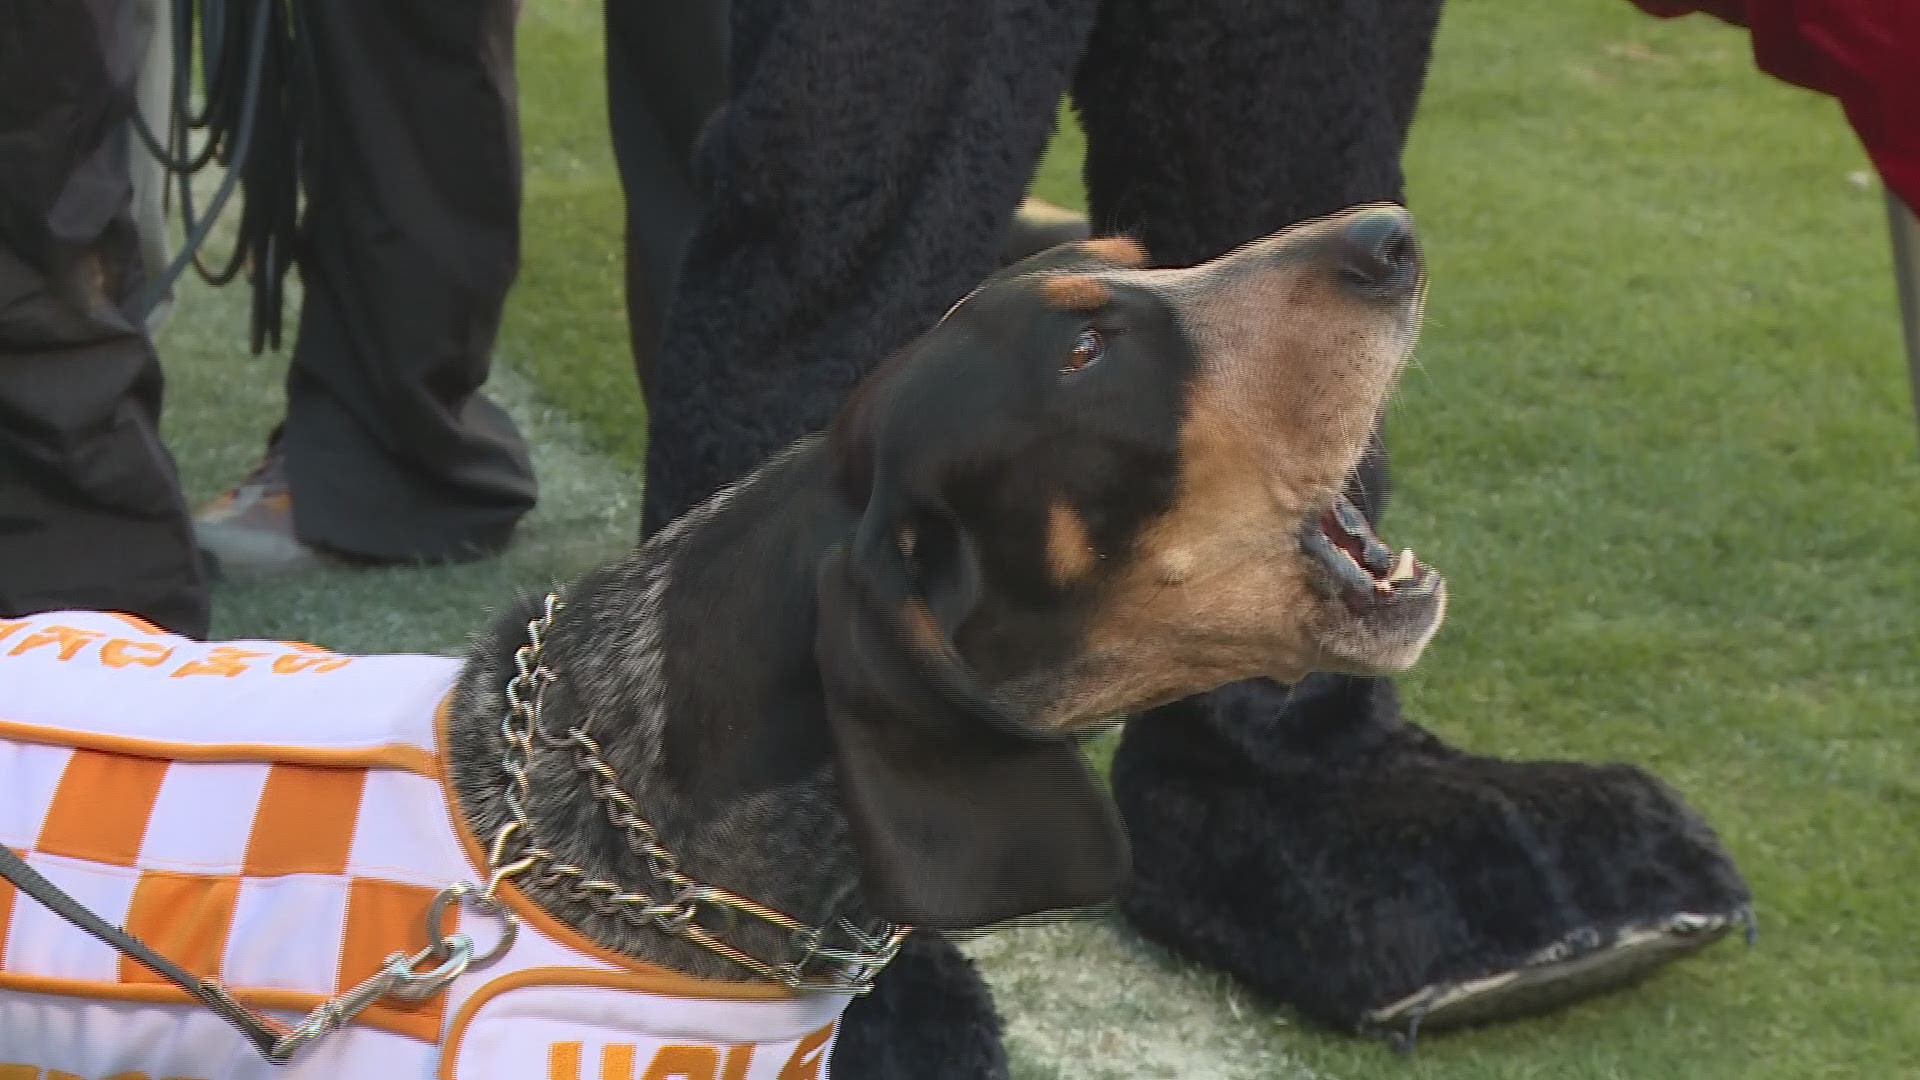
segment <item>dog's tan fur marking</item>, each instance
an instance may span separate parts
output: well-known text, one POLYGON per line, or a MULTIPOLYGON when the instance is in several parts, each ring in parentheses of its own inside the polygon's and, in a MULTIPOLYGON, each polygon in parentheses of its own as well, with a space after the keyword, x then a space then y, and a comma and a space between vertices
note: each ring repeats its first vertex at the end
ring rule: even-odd
POLYGON ((1149 257, 1147 250, 1140 242, 1128 237, 1118 236, 1083 241, 1080 247, 1097 259, 1128 268, 1142 268, 1148 265, 1149 257))
POLYGON ((1293 536, 1315 493, 1313 484, 1276 482, 1258 450, 1200 388, 1182 432, 1182 478, 1172 508, 1138 540, 1135 553, 1101 601, 1086 651, 1099 659, 1099 678, 1072 681, 1080 696, 1058 705, 1064 716, 1144 700, 1164 703, 1256 671, 1283 680, 1295 680, 1319 664, 1315 615, 1319 610, 1293 536))
POLYGON ((1268 458, 1268 476, 1277 480, 1297 479, 1326 492, 1342 481, 1368 440, 1378 404, 1396 379, 1413 330, 1355 296, 1306 259, 1273 258, 1228 272, 1204 269, 1170 274, 1187 278, 1174 286, 1188 294, 1180 310, 1206 360, 1195 396, 1211 398, 1223 423, 1246 429, 1258 424, 1267 437, 1256 451, 1268 458))
POLYGON ((1112 294, 1107 285, 1097 279, 1082 275, 1062 274, 1045 277, 1038 287, 1044 299, 1052 306, 1061 310, 1076 313, 1092 313, 1112 302, 1112 294))
POLYGON ((1083 518, 1076 509, 1064 501, 1055 501, 1049 507, 1046 542, 1047 562, 1054 582, 1065 587, 1086 576, 1098 564, 1100 556, 1089 535, 1083 518))

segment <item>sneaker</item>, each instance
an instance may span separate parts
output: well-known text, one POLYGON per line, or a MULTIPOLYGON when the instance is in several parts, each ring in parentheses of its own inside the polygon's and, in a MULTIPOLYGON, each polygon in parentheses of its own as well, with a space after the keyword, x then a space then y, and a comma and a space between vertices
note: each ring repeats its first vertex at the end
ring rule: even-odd
POLYGON ((197 545, 216 576, 232 581, 280 576, 319 568, 335 562, 330 556, 298 539, 294 527, 291 495, 286 477, 284 453, 273 444, 262 459, 238 484, 199 509, 193 517, 197 545))

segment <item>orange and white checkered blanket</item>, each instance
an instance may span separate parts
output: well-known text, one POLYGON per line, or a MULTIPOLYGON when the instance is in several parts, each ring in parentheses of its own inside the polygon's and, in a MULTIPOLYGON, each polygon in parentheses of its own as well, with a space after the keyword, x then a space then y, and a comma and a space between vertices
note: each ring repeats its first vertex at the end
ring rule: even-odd
MULTIPOLYGON (((292 1019, 373 974, 388 954, 426 946, 425 909, 446 884, 483 881, 478 845, 452 811, 440 775, 435 717, 459 664, 431 656, 342 656, 304 644, 258 641, 204 644, 166 634, 125 615, 62 612, 0 622, 0 840, 66 892, 196 974, 217 978, 245 1003, 292 1019)), ((299 1077, 410 1077, 791 1080, 821 1077, 846 994, 793 996, 774 986, 699 982, 604 951, 512 892, 523 930, 500 962, 457 979, 445 994, 416 1006, 380 1003, 287 1068, 268 1065, 231 1029, 152 973, 0 883, 0 1080, 299 1077)), ((484 950, 494 929, 470 928, 484 950)))

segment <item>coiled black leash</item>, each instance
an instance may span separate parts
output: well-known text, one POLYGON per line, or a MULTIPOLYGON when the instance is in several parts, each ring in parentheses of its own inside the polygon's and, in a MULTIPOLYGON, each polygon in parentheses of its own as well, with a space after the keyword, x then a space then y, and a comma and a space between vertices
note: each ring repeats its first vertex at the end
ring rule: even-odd
POLYGON ((166 132, 154 133, 139 110, 133 112, 134 127, 143 146, 161 165, 167 177, 163 199, 177 191, 185 238, 180 252, 135 300, 134 313, 142 322, 192 265, 209 284, 225 285, 246 270, 252 290, 250 345, 254 353, 280 346, 285 278, 295 252, 304 109, 308 108, 311 64, 301 26, 301 0, 171 0, 173 77, 166 132), (237 188, 243 199, 235 246, 224 266, 215 271, 201 260, 201 250, 237 188), (216 163, 226 172, 203 214, 196 212, 192 182, 197 174, 216 163), (197 109, 192 74, 201 73, 197 109))

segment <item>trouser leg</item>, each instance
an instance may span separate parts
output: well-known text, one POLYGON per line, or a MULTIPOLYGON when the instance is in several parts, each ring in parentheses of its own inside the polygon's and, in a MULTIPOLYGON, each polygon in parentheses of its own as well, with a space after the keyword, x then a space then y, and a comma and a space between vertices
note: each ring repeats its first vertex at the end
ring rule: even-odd
POLYGON ((287 389, 284 441, 297 533, 309 543, 373 559, 434 561, 467 557, 500 546, 535 500, 536 489, 525 442, 503 410, 482 394, 506 296, 517 270, 520 180, 511 0, 331 0, 299 6, 315 74, 302 170, 307 199, 299 261, 305 296, 287 389))
POLYGON ((127 124, 141 52, 131 6, 105 0, 91 4, 22 1, 0 9, 0 192, 0 616, 62 607, 129 611, 184 634, 205 635, 210 605, 171 457, 159 440, 162 374, 150 340, 130 305, 146 279, 131 213, 127 124))
POLYGON ((723 0, 610 0, 605 13, 608 115, 626 208, 625 296, 632 353, 643 393, 651 392, 653 360, 660 346, 667 307, 702 204, 692 172, 694 145, 701 131, 720 107, 726 95, 726 47, 728 4, 723 0))

